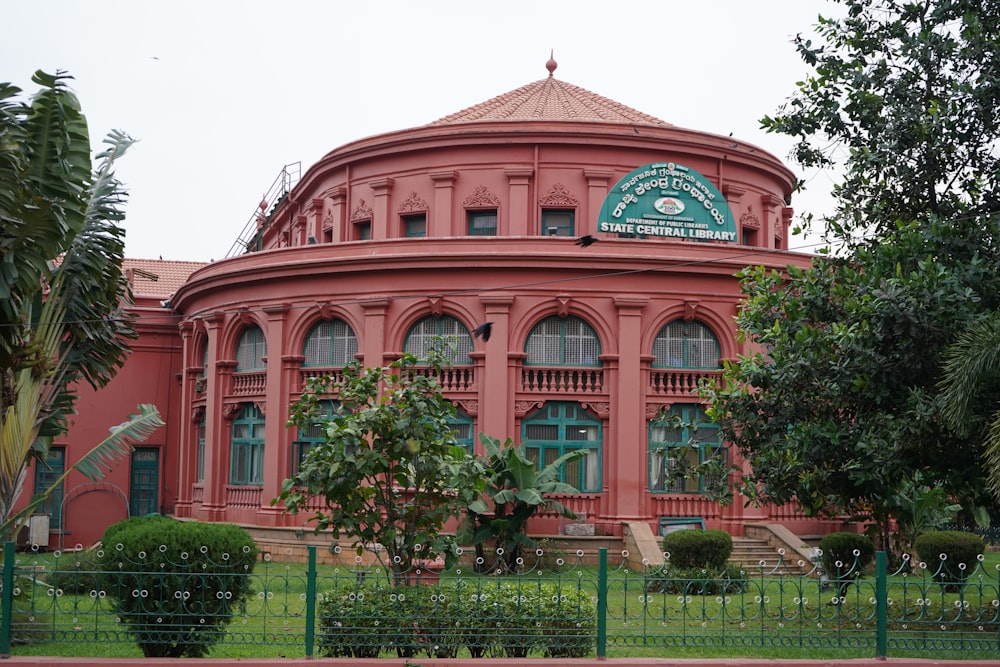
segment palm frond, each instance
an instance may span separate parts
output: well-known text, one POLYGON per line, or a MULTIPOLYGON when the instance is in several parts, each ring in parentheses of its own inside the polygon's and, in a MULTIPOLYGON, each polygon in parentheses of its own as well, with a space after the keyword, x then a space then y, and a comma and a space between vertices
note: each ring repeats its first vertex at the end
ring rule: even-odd
POLYGON ((993 313, 969 326, 946 352, 941 397, 949 423, 960 433, 967 433, 973 406, 977 404, 983 388, 995 384, 1000 376, 1000 314, 993 313))

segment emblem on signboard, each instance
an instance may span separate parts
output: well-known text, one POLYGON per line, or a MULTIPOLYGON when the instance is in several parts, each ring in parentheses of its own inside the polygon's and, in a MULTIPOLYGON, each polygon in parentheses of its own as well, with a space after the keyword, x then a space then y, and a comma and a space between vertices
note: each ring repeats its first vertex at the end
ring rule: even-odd
POLYGON ((673 197, 664 197, 657 199, 654 203, 654 208, 659 212, 666 215, 678 215, 684 211, 685 207, 684 203, 678 199, 673 197))

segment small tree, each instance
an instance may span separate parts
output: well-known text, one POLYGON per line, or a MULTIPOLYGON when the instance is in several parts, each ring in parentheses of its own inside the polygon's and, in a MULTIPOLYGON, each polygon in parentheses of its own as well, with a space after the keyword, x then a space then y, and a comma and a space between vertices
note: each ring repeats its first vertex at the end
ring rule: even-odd
POLYGON ((515 445, 509 437, 502 445, 498 439, 481 433, 479 437, 487 452, 485 463, 486 481, 484 497, 477 498, 468 505, 466 522, 462 534, 473 543, 480 563, 486 563, 483 543, 492 541, 497 552, 503 549, 500 565, 503 571, 516 572, 524 549, 536 547, 537 543, 527 535, 527 521, 541 509, 556 512, 567 518, 576 518, 570 510, 553 498, 546 498, 546 494, 569 494, 578 492, 576 488, 558 480, 560 468, 565 464, 586 456, 586 450, 578 450, 566 453, 539 470, 535 462, 528 458, 522 446, 515 445))
POLYGON ((357 540, 359 549, 370 545, 382 563, 383 548, 396 585, 403 582, 415 559, 443 556, 451 563, 458 554, 453 537, 442 532, 445 521, 458 516, 483 489, 481 469, 465 449, 457 445, 452 418, 456 409, 443 397, 437 378, 444 366, 442 353, 430 349, 426 363, 407 353, 388 366, 365 369, 357 361, 346 366, 339 380, 326 376, 311 379, 301 398, 293 404, 289 425, 304 429, 320 426, 326 441, 308 451, 295 476, 284 481, 281 494, 271 503, 283 502, 287 511, 294 515, 307 508, 311 497, 319 497, 325 506, 312 517, 317 532, 330 528, 333 537, 349 536, 357 540), (334 414, 323 414, 320 403, 333 395, 340 400, 334 414))

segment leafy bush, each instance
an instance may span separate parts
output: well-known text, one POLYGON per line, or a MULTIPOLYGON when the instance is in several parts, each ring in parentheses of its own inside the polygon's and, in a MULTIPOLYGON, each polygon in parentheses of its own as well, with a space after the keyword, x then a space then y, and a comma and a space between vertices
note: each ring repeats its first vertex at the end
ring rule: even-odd
POLYGON ((707 568, 715 570, 723 570, 732 552, 732 537, 724 531, 718 530, 678 530, 665 535, 662 542, 663 551, 670 554, 670 566, 680 568, 707 568))
POLYGON ((399 657, 409 657, 419 651, 436 658, 453 658, 463 646, 474 658, 488 655, 523 658, 533 651, 553 657, 583 657, 592 650, 596 629, 596 606, 589 595, 575 587, 533 582, 529 585, 502 580, 487 586, 471 585, 461 581, 438 586, 392 587, 367 580, 321 593, 319 605, 320 625, 319 644, 329 657, 378 657, 382 651, 395 651, 399 657))
POLYGON ((646 592, 663 592, 679 595, 720 595, 744 592, 747 584, 747 574, 739 565, 728 564, 722 568, 680 568, 667 565, 651 573, 646 579, 646 592))
POLYGON ((159 515, 129 519, 110 526, 102 538, 103 547, 98 556, 98 564, 106 573, 103 584, 115 612, 127 626, 146 657, 203 657, 224 635, 223 627, 250 592, 250 577, 259 551, 246 530, 231 525, 179 521, 159 515))
POLYGON ((823 537, 819 547, 822 553, 821 560, 824 571, 832 583, 837 586, 839 595, 843 596, 849 585, 862 576, 865 569, 869 567, 874 559, 875 551, 873 543, 868 537, 856 533, 842 532, 828 534, 823 537))
POLYGON ((973 533, 961 531, 931 531, 918 536, 915 542, 915 546, 918 556, 932 569, 935 579, 940 582, 946 591, 954 592, 960 589, 970 574, 978 567, 978 557, 985 552, 985 543, 982 537, 973 533))

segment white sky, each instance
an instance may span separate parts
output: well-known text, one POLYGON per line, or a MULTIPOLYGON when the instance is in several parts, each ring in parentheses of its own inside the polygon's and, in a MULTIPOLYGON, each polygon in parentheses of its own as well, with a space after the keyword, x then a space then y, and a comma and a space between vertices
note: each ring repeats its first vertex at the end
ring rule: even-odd
MULTIPOLYGON (((679 126, 726 135, 760 146, 783 159, 808 182, 807 192, 794 196, 795 214, 831 212, 829 173, 802 173, 786 159, 792 140, 760 131, 759 118, 774 113, 808 71, 790 44, 795 33, 812 33, 818 15, 840 15, 840 8, 829 0, 647 0, 643 2, 597 2, 593 0, 505 0, 259 1, 32 0, 7 3, 3 10, 5 29, 0 44, 0 78, 33 93, 32 72, 66 70, 88 118, 95 150, 110 129, 120 129, 140 140, 118 164, 118 177, 128 185, 126 255, 135 258, 207 261, 224 257, 285 163, 302 162, 302 172, 330 150, 362 137, 422 125, 547 76, 545 64, 554 49, 556 77, 679 126)), ((791 246, 814 250, 814 240, 793 236, 791 246)))

